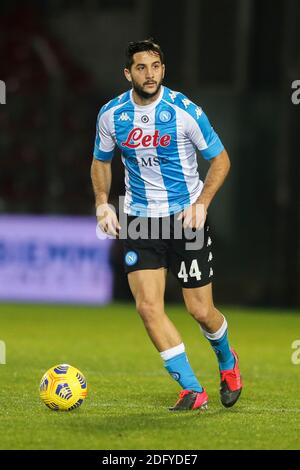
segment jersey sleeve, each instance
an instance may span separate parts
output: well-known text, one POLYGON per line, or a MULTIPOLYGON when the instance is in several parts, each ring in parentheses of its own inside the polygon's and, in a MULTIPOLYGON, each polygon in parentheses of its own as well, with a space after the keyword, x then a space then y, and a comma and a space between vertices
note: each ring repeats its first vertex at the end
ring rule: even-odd
POLYGON ((201 108, 197 106, 192 104, 188 109, 188 113, 190 117, 187 121, 186 126, 187 135, 200 152, 204 159, 209 160, 219 155, 224 149, 224 147, 218 135, 214 130, 210 123, 208 118, 201 108))
POLYGON ((96 160, 104 161, 108 161, 112 160, 115 146, 115 142, 111 133, 110 128, 110 112, 103 113, 101 109, 97 118, 95 143, 93 155, 96 160))

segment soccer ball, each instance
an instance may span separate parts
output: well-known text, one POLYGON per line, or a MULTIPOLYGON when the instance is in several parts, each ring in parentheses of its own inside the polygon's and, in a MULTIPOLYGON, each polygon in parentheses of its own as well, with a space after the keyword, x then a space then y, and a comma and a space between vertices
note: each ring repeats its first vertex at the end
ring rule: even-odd
POLYGON ((78 369, 67 364, 60 364, 49 369, 42 377, 39 389, 40 391, 40 397, 47 407, 53 410, 69 411, 79 407, 87 396, 87 383, 82 373, 78 369))

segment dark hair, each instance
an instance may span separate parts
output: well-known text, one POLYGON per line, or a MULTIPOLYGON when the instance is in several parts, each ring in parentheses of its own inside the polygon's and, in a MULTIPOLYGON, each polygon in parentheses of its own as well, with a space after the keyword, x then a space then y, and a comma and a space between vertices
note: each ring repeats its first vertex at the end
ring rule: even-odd
POLYGON ((164 55, 159 45, 155 43, 154 44, 154 40, 151 36, 151 38, 145 40, 133 42, 130 42, 127 47, 125 52, 126 58, 126 68, 130 70, 131 67, 133 63, 133 55, 136 53, 146 51, 151 51, 156 52, 159 56, 162 63, 163 65, 165 62, 164 55))

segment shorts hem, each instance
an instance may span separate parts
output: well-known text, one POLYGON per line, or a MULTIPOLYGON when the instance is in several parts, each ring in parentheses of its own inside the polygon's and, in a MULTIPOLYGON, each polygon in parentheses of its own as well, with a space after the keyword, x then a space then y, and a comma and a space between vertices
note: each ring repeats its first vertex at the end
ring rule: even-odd
POLYGON ((130 274, 132 272, 148 270, 157 270, 162 268, 167 269, 169 269, 170 268, 166 265, 162 265, 158 266, 152 267, 147 266, 141 267, 132 267, 129 269, 125 268, 125 272, 126 274, 130 274))
POLYGON ((202 283, 197 284, 199 285, 193 286, 185 286, 181 284, 180 284, 182 288, 189 289, 197 288, 202 287, 203 287, 212 283, 213 283, 213 279, 209 279, 211 280, 205 281, 202 283))

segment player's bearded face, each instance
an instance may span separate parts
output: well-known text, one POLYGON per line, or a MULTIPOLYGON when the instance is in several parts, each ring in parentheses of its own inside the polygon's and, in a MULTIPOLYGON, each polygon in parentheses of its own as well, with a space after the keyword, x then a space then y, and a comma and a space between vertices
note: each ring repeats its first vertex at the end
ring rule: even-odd
POLYGON ((129 76, 134 90, 136 94, 145 99, 148 99, 154 96, 159 92, 164 76, 164 66, 161 62, 158 54, 149 51, 145 52, 136 53, 134 57, 134 63, 131 68, 129 76))
POLYGON ((132 77, 132 86, 134 90, 140 97, 145 99, 150 98, 156 95, 158 92, 161 86, 163 79, 161 77, 159 81, 152 79, 146 80, 145 82, 141 84, 140 82, 136 80, 132 77))

